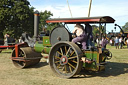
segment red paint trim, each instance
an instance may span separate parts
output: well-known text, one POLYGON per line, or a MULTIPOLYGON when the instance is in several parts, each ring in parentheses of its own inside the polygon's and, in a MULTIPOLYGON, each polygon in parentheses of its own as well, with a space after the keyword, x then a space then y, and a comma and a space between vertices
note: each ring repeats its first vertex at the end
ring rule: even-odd
POLYGON ((12 60, 18 61, 22 61, 27 62, 25 61, 29 61, 31 60, 26 60, 22 57, 11 57, 12 60))
POLYGON ((21 44, 16 44, 15 47, 15 57, 20 57, 18 56, 19 48, 22 47, 27 47, 29 46, 25 43, 19 43, 21 44))
POLYGON ((12 46, 0 46, 0 49, 5 49, 3 48, 7 49, 5 48, 11 48, 16 46, 14 45, 10 45, 12 46))
POLYGON ((18 56, 18 44, 16 44, 15 47, 15 54, 17 58, 18 56))
POLYGON ((72 20, 48 20, 45 22, 50 23, 65 22, 99 22, 101 20, 99 19, 74 19, 72 20))
POLYGON ((41 16, 38 14, 33 14, 36 16, 41 16))

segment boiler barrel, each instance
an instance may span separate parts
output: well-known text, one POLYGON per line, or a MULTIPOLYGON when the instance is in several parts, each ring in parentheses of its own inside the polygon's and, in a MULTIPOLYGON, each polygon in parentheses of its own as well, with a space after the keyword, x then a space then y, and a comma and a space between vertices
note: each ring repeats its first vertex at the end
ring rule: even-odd
POLYGON ((45 54, 49 54, 49 53, 51 49, 51 47, 49 47, 43 46, 43 42, 37 41, 35 44, 34 49, 36 52, 45 53, 45 54))

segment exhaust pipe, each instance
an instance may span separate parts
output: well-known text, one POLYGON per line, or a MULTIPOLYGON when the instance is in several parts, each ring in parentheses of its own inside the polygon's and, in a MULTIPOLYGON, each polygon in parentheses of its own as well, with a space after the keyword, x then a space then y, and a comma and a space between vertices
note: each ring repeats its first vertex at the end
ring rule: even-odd
POLYGON ((37 9, 34 14, 34 39, 36 42, 39 32, 39 11, 37 9))
POLYGON ((26 43, 31 47, 33 47, 36 41, 37 41, 39 30, 39 12, 37 11, 35 11, 34 16, 34 35, 32 39, 26 32, 24 33, 22 33, 22 39, 24 42, 28 42, 26 43))

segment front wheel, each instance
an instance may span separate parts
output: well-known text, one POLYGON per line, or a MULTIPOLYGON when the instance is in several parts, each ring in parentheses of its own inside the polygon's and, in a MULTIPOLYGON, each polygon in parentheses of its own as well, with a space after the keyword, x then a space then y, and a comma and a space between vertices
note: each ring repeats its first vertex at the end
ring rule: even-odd
POLYGON ((69 78, 77 74, 81 71, 82 66, 82 62, 80 60, 83 55, 83 54, 79 47, 75 44, 71 42, 66 42, 62 41, 64 42, 60 42, 54 45, 51 50, 49 56, 49 63, 51 68, 56 75, 63 78, 69 78))
POLYGON ((106 57, 107 60, 110 60, 112 58, 112 54, 108 49, 104 49, 103 53, 106 57))

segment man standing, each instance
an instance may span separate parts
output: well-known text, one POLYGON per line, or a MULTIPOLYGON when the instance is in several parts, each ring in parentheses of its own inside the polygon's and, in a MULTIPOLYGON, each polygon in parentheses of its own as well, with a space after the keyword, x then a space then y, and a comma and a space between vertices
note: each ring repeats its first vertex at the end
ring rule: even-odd
POLYGON ((106 38, 104 37, 102 37, 102 47, 105 48, 106 48, 106 46, 108 42, 106 38))
POLYGON ((89 48, 89 50, 91 46, 94 46, 92 42, 93 40, 92 30, 92 26, 88 23, 85 23, 86 27, 85 26, 85 31, 87 35, 87 45, 89 48))
POLYGON ((116 49, 119 49, 119 40, 117 36, 115 39, 115 43, 116 49))
POLYGON ((119 40, 119 44, 120 50, 122 47, 121 43, 122 41, 122 37, 120 37, 119 40))
POLYGON ((4 43, 5 41, 5 46, 7 46, 9 42, 9 37, 10 37, 8 33, 7 32, 4 36, 5 40, 4 43))

